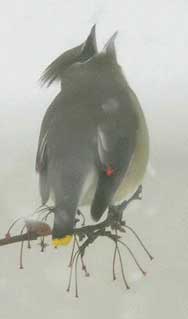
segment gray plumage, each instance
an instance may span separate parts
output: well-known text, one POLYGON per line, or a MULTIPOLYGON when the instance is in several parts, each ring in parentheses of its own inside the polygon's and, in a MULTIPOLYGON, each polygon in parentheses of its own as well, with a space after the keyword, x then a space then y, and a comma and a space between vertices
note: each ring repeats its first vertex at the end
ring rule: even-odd
POLYGON ((55 208, 55 213, 53 233, 53 238, 60 238, 72 232, 74 225, 76 211, 79 205, 88 203, 91 207, 91 214, 94 220, 98 221, 106 209, 111 203, 124 197, 136 187, 143 177, 146 168, 148 157, 148 133, 144 117, 137 98, 129 87, 117 62, 114 45, 114 35, 107 44, 102 52, 95 55, 83 63, 74 63, 65 70, 63 76, 63 89, 51 104, 45 116, 42 124, 36 162, 36 167, 40 177, 40 190, 43 205, 48 201, 50 194, 54 196, 55 208), (135 166, 137 171, 136 177, 131 171, 135 166), (136 158, 139 162, 135 163, 136 158), (141 169, 137 168, 140 164, 141 169), (120 197, 118 195, 120 189, 120 197))
POLYGON ((97 48, 95 32, 95 24, 91 29, 90 33, 85 42, 84 42, 80 45, 68 50, 61 55, 52 62, 45 70, 42 75, 41 80, 42 84, 47 84, 45 85, 50 86, 54 81, 58 81, 60 80, 62 87, 63 85, 63 76, 65 71, 74 63, 79 62, 83 62, 87 60, 97 53, 97 48))

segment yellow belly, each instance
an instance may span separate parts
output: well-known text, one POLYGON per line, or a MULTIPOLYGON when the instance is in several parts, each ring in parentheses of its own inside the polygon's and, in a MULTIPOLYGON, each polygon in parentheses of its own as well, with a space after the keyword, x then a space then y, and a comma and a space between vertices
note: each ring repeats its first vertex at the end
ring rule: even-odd
POLYGON ((114 202, 122 201, 122 200, 126 199, 131 196, 142 182, 143 178, 145 174, 149 157, 149 137, 148 130, 144 114, 142 110, 138 100, 134 92, 130 89, 129 93, 133 103, 133 107, 138 118, 139 125, 137 131, 137 137, 135 150, 133 155, 127 172, 119 188, 114 197, 114 202))
POLYGON ((128 198, 129 197, 135 192, 138 187, 142 182, 144 175, 146 171, 149 155, 149 140, 148 131, 145 120, 144 115, 140 109, 139 120, 139 127, 137 133, 137 140, 135 150, 126 174, 119 188, 114 197, 114 202, 118 202, 128 198))

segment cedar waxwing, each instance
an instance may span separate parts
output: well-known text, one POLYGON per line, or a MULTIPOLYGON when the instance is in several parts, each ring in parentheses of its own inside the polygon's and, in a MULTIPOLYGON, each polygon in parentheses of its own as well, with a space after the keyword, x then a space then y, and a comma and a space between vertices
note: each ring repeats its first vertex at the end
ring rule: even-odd
POLYGON ((49 86, 55 81, 60 80, 61 84, 61 87, 63 87, 63 75, 65 71, 66 70, 67 70, 69 66, 76 62, 83 62, 87 60, 97 53, 97 48, 95 30, 95 24, 91 29, 90 33, 85 42, 84 42, 80 45, 73 48, 65 52, 53 61, 45 70, 42 75, 41 80, 43 84, 47 84, 47 86, 49 86))
POLYGON ((74 63, 65 70, 63 76, 63 89, 57 96, 50 106, 47 113, 50 109, 50 117, 45 116, 42 124, 36 162, 36 168, 39 174, 40 182, 40 191, 43 205, 47 202, 51 194, 54 199, 54 223, 52 235, 56 246, 68 243, 75 224, 75 214, 80 205, 90 205, 91 215, 95 221, 99 220, 109 205, 115 204, 131 195, 141 183, 147 166, 149 150, 149 137, 144 115, 136 96, 129 86, 117 61, 114 43, 116 34, 114 34, 100 53, 94 55, 83 63, 74 63))

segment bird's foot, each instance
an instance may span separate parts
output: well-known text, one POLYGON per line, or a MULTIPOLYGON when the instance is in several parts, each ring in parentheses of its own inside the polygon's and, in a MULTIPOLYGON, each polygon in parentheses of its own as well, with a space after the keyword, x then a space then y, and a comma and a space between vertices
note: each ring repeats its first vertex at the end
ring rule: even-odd
POLYGON ((76 225, 79 221, 80 223, 80 216, 82 219, 82 224, 81 225, 82 227, 85 226, 85 217, 83 213, 78 209, 77 209, 75 221, 75 223, 76 225))

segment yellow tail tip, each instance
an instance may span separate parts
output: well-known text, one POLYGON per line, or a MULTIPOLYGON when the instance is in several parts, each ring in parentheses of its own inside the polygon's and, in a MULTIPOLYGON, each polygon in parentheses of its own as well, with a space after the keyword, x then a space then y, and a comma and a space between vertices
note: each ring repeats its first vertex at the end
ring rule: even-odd
POLYGON ((52 243, 54 247, 64 246, 68 245, 71 241, 73 236, 72 235, 68 235, 62 238, 57 238, 52 240, 52 243))

